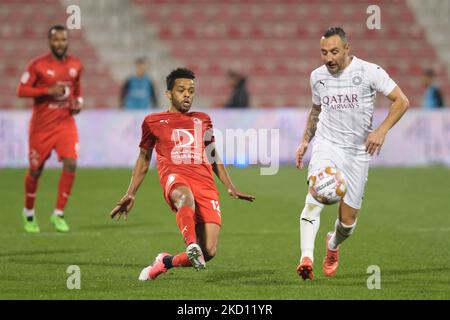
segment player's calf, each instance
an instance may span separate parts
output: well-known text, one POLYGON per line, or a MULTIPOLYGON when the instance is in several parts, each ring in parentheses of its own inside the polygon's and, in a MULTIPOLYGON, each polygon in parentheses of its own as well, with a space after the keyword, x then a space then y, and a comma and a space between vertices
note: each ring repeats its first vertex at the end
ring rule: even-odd
POLYGON ((349 225, 347 225, 338 219, 337 219, 335 223, 335 228, 334 232, 331 233, 331 236, 329 240, 329 248, 333 250, 337 250, 340 244, 346 240, 346 239, 352 235, 356 227, 357 221, 357 219, 353 220, 353 224, 349 225))
POLYGON ((39 174, 30 170, 26 175, 25 180, 25 201, 24 212, 26 213, 27 217, 29 217, 33 218, 34 214, 34 207, 38 185, 39 178, 40 174, 43 171, 39 171, 39 174))
POLYGON ((306 257, 307 257, 313 261, 315 240, 320 224, 320 215, 324 205, 314 199, 310 193, 308 193, 305 200, 305 205, 300 216, 300 234, 301 260, 306 257))
POLYGON ((218 247, 210 245, 212 246, 201 247, 203 252, 205 261, 209 261, 213 259, 215 257, 217 249, 217 248, 218 247))
POLYGON ((42 172, 42 168, 35 170, 30 169, 27 173, 25 177, 25 195, 23 213, 24 228, 26 232, 32 233, 36 233, 40 231, 39 227, 36 220, 34 207, 36 196, 39 178, 42 172))

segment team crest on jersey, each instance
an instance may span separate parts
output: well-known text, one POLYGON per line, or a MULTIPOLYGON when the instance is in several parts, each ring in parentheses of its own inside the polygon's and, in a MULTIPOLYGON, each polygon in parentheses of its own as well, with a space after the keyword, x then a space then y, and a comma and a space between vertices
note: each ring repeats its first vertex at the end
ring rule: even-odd
POLYGON ((358 74, 356 77, 355 75, 352 79, 353 86, 354 85, 360 85, 362 83, 362 79, 358 74))
POLYGON ((202 120, 198 118, 194 117, 193 119, 192 117, 192 121, 196 124, 201 124, 202 122, 202 120))
POLYGON ((77 70, 74 68, 70 68, 69 71, 69 75, 73 78, 75 78, 77 75, 77 70))

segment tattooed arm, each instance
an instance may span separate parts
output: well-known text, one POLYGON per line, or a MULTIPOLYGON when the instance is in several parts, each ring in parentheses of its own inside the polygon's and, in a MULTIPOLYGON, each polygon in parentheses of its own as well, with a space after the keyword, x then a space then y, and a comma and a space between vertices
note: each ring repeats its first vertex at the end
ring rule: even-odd
POLYGON ((309 143, 314 136, 317 128, 317 124, 319 120, 319 115, 321 111, 321 105, 313 105, 309 114, 307 125, 302 140, 297 148, 295 157, 296 159, 296 167, 302 169, 303 167, 303 163, 302 159, 307 150, 309 143))
POLYGON ((306 128, 303 136, 303 140, 309 143, 311 141, 315 134, 317 128, 317 124, 319 120, 319 115, 321 111, 321 106, 319 105, 313 105, 310 111, 306 128))

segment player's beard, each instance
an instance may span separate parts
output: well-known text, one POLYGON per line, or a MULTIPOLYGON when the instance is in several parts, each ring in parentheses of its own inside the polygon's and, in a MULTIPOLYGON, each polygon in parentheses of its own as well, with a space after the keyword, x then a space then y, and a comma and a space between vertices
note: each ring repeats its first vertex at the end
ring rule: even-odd
POLYGON ((51 47, 51 50, 54 56, 59 59, 61 60, 62 59, 65 57, 68 49, 68 46, 64 47, 66 48, 57 48, 51 47))
POLYGON ((185 103, 185 100, 181 100, 183 101, 178 101, 175 103, 173 103, 174 107, 180 112, 184 113, 189 111, 191 107, 192 103, 191 100, 189 103, 185 103))

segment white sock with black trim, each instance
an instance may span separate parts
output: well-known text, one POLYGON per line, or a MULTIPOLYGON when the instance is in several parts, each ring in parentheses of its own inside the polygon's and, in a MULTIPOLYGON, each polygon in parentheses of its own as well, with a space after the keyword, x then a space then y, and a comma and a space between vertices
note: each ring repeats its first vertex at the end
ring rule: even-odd
POLYGON ((23 213, 25 217, 30 218, 34 217, 35 213, 34 207, 33 209, 31 209, 23 208, 23 213))
POLYGON ((305 206, 301 214, 300 219, 300 236, 301 258, 308 257, 313 261, 314 253, 314 248, 315 240, 320 224, 320 214, 324 206, 324 205, 314 199, 310 193, 308 193, 305 200, 305 206))
POLYGON ((64 215, 64 212, 61 210, 55 208, 53 212, 53 215, 57 216, 61 216, 60 217, 64 215))

